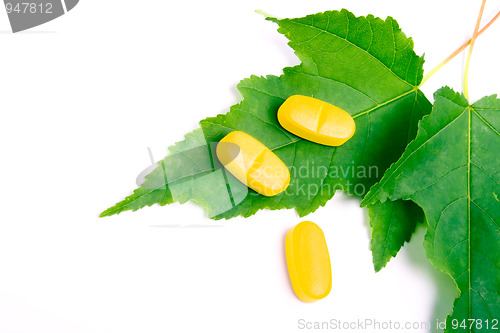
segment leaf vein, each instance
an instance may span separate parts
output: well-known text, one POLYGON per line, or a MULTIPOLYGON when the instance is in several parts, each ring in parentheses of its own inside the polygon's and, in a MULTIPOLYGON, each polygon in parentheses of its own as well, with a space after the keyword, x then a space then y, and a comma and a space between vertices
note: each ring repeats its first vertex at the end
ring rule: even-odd
POLYGON ((393 72, 391 68, 390 68, 380 60, 364 49, 348 40, 337 35, 329 31, 326 31, 313 25, 300 22, 296 21, 294 21, 291 23, 301 25, 315 29, 322 31, 325 31, 326 33, 331 35, 336 38, 343 40, 347 43, 348 43, 354 47, 368 54, 375 59, 378 63, 384 67, 397 78, 405 84, 412 87, 414 86, 410 84, 393 72))

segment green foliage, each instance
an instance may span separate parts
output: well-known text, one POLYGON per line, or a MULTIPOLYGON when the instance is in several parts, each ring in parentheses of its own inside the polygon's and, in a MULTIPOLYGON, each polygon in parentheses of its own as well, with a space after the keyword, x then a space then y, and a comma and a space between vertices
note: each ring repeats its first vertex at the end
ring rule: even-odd
MULTIPOLYGON (((157 204, 162 205, 192 201, 205 208, 209 217, 217 219, 252 215, 262 209, 295 209, 302 217, 324 206, 338 189, 363 199, 362 205, 368 207, 372 232, 371 248, 376 272, 382 269, 410 238, 419 222, 426 222, 428 229, 425 241, 426 254, 438 269, 449 274, 455 280, 459 293, 453 313, 448 319, 448 330, 452 330, 452 320, 476 319, 487 320, 497 319, 500 312, 500 174, 497 170, 500 163, 500 101, 494 96, 484 98, 472 105, 462 96, 445 87, 436 92, 433 112, 429 102, 418 88, 422 78, 423 59, 414 53, 412 40, 406 37, 392 18, 356 17, 346 10, 326 12, 295 19, 267 18, 279 25, 278 31, 285 35, 301 62, 298 66, 284 68, 281 76, 251 77, 240 82, 238 88, 244 100, 231 107, 229 113, 201 120, 199 129, 187 134, 184 140, 169 148, 169 153, 146 178, 145 182, 130 196, 103 212, 100 216, 108 216, 157 204), (243 131, 258 139, 279 156, 291 171, 291 183, 286 191, 274 197, 261 196, 238 181, 221 166, 214 152, 218 141, 234 130, 243 131), (302 139, 284 130, 277 121, 277 109, 288 97, 297 94, 311 96, 341 107, 355 118, 356 134, 341 147, 322 146, 302 139)), ((479 328, 469 328, 466 332, 480 332, 479 328)))
MULTIPOLYGON (((470 319, 497 320, 500 313, 500 205, 498 197, 500 190, 500 173, 498 169, 500 162, 500 101, 495 96, 485 97, 472 105, 463 96, 446 87, 436 91, 433 111, 421 121, 416 139, 410 143, 399 161, 391 166, 380 182, 373 187, 361 204, 371 204, 388 200, 410 199, 423 208, 428 222, 428 230, 424 244, 428 258, 440 270, 449 274, 455 281, 460 293, 456 301, 453 313, 448 319, 448 327, 451 332, 451 321, 456 318, 459 322, 470 319)), ((466 330, 459 328, 460 332, 478 332, 487 331, 473 328, 466 330)))
POLYGON ((261 209, 295 208, 301 217, 314 211, 329 200, 337 188, 362 197, 373 184, 379 180, 385 169, 400 156, 406 145, 415 135, 418 120, 430 111, 430 104, 417 87, 422 77, 422 59, 414 53, 412 40, 406 37, 392 18, 384 20, 373 17, 354 17, 348 10, 327 12, 296 19, 271 20, 279 24, 279 31, 285 35, 301 61, 300 65, 285 69, 282 76, 252 77, 243 81, 237 86, 243 97, 243 102, 233 106, 227 114, 200 121, 201 129, 187 135, 185 140, 170 148, 170 153, 148 177, 146 182, 129 197, 100 215, 107 216, 156 204, 165 205, 175 201, 182 202, 193 200, 207 209, 209 215, 218 218, 229 218, 240 215, 249 216, 261 209), (231 185, 229 198, 226 183, 232 177, 222 170, 213 152, 213 144, 233 130, 244 131, 260 140, 278 155, 292 171, 292 181, 286 193, 273 197, 263 197, 237 183, 231 185), (337 148, 318 145, 301 139, 285 131, 277 122, 276 113, 283 100, 294 94, 313 96, 343 108, 355 118, 357 129, 355 136, 343 146, 337 148), (215 196, 229 200, 213 200, 215 196), (244 192, 244 198, 234 198, 244 192))
POLYGON ((395 257, 405 242, 409 242, 419 222, 424 222, 425 218, 421 209, 411 201, 395 200, 397 201, 387 201, 383 203, 377 202, 368 206, 368 210, 372 232, 371 247, 375 271, 379 271, 384 268, 391 258, 395 257))
MULTIPOLYGON (((268 19, 280 25, 278 31, 286 36, 301 61, 299 66, 284 68, 282 76, 252 77, 239 82, 238 89, 243 97, 242 102, 233 106, 227 114, 200 121, 201 128, 187 135, 185 140, 169 148, 170 153, 146 179, 144 183, 130 196, 103 212, 100 216, 108 216, 129 210, 133 211, 154 204, 165 205, 174 202, 183 203, 190 200, 205 208, 209 216, 215 219, 254 215, 260 209, 296 209, 300 216, 306 215, 325 205, 338 189, 362 198, 371 186, 377 182, 388 167, 400 157, 406 145, 415 136, 419 119, 430 111, 431 105, 417 87, 421 80, 423 59, 414 53, 412 40, 404 35, 395 20, 389 17, 385 20, 373 17, 356 17, 346 10, 326 12, 295 19, 268 19), (235 130, 243 131, 255 137, 276 153, 291 170, 291 182, 287 191, 274 197, 261 196, 237 181, 221 167, 214 153, 214 145, 228 133, 235 130), (284 130, 276 119, 277 110, 287 97, 295 94, 312 96, 343 108, 354 117, 357 129, 353 138, 341 147, 327 147, 303 140, 284 130)), ((374 228, 372 247, 377 270, 387 262, 412 235, 416 219, 412 214, 406 214, 400 207, 410 207, 411 203, 388 203, 375 205, 368 210, 377 212, 372 224, 374 228), (394 216, 381 212, 386 205, 388 211, 397 210, 394 216), (395 223, 404 227, 400 231, 395 223), (393 231, 385 232, 388 227, 393 231)))

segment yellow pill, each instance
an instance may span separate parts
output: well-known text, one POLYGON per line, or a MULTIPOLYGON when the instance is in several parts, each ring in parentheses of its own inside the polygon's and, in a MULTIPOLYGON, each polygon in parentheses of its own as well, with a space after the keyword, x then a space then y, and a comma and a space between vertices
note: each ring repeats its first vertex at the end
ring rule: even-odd
POLYGON ((307 140, 321 144, 331 146, 340 146, 353 136, 355 129, 354 119, 345 111, 333 105, 311 97, 299 95, 293 95, 286 100, 280 107, 278 111, 278 120, 282 127, 294 134, 307 140))
POLYGON ((305 302, 311 303, 326 297, 330 292, 332 284, 332 279, 330 259, 328 250, 323 232, 319 226, 312 222, 308 221, 303 221, 287 232, 285 244, 287 264, 291 282, 294 290, 299 299, 305 302))
POLYGON ((284 163, 270 150, 260 142, 251 136, 241 131, 234 131, 225 136, 217 145, 216 153, 219 160, 229 172, 248 187, 265 196, 273 196, 283 191, 288 187, 290 180, 290 174, 288 169, 284 163))

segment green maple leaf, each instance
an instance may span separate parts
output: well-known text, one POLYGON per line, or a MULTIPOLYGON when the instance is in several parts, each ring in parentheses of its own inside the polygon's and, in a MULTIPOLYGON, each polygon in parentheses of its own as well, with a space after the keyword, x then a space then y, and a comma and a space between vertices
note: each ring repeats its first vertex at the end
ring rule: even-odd
POLYGON ((470 319, 483 320, 483 328, 469 328, 470 322, 466 322, 468 329, 458 328, 461 332, 486 332, 485 320, 497 319, 500 313, 500 173, 497 169, 500 164, 500 101, 495 96, 485 97, 472 105, 468 103, 465 97, 446 87, 435 92, 435 102, 432 113, 421 121, 416 139, 410 143, 402 156, 385 174, 381 181, 370 190, 362 204, 388 200, 410 199, 423 208, 428 222, 428 230, 425 240, 426 255, 438 269, 449 274, 455 281, 460 293, 455 302, 453 314, 448 318, 448 329, 452 330, 452 320, 464 321, 470 319))
POLYGON ((421 209, 411 201, 395 200, 397 201, 387 201, 383 203, 378 202, 368 206, 368 210, 372 232, 371 247, 375 271, 380 271, 389 261, 393 257, 395 257, 405 242, 409 242, 419 222, 424 222, 425 218, 421 209))
MULTIPOLYGON (((379 180, 386 169, 399 158, 407 144, 415 136, 419 119, 430 111, 431 105, 418 88, 423 72, 423 59, 413 52, 413 41, 401 31, 396 21, 390 17, 385 20, 373 17, 356 17, 346 10, 326 12, 295 19, 270 19, 279 25, 278 31, 286 36, 301 61, 300 65, 284 69, 282 76, 252 77, 239 82, 238 88, 244 100, 233 106, 227 114, 200 121, 201 128, 187 135, 185 140, 170 148, 170 153, 146 179, 144 183, 129 197, 103 212, 102 217, 157 204, 164 205, 174 202, 193 201, 206 209, 209 216, 218 219, 241 215, 247 217, 262 209, 295 208, 301 217, 325 205, 338 188, 361 198, 379 180), (291 170, 291 182, 286 192, 273 197, 264 197, 251 190, 226 173, 213 153, 216 143, 233 130, 243 131, 256 138, 277 154, 291 170), (296 94, 311 96, 341 107, 352 115, 356 123, 356 134, 341 147, 327 147, 303 140, 284 130, 279 124, 276 116, 279 106, 290 96, 296 94)), ((392 216, 380 214, 373 225, 378 236, 372 247, 381 267, 395 254, 412 233, 415 222, 412 216, 403 213, 392 216), (395 223, 403 225, 400 231, 388 233, 381 237, 378 232, 395 223)), ((376 204, 368 209, 380 211, 380 206, 400 212, 409 203, 396 203, 376 204)))

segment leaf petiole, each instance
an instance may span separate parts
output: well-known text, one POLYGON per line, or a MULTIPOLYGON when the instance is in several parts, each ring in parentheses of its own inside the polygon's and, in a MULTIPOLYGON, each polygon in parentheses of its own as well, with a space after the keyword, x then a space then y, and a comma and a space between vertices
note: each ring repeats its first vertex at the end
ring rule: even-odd
POLYGON ((280 20, 281 18, 277 16, 270 14, 260 9, 256 9, 255 12, 264 16, 267 18, 272 18, 280 20))
POLYGON ((469 100, 468 85, 468 76, 472 52, 478 33, 479 27, 484 9, 486 1, 487 0, 483 0, 474 31, 473 35, 471 39, 471 42, 465 67, 464 74, 464 95, 467 100, 469 100))
MULTIPOLYGON (((428 74, 426 74, 421 82, 418 87, 420 88, 428 79, 451 60, 465 49, 471 44, 472 38, 467 41, 442 62, 431 70, 428 74)), ((500 16, 500 11, 477 33, 477 34, 476 38, 489 28, 500 16)))

